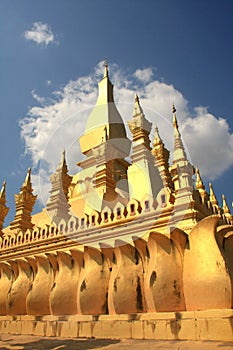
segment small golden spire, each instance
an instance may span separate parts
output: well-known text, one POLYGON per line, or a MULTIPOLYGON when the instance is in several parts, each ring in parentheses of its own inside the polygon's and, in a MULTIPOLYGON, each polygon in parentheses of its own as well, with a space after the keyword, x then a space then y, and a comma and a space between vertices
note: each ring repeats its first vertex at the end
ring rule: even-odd
POLYGON ((154 139, 153 144, 154 147, 162 144, 162 140, 159 133, 158 127, 156 124, 155 129, 155 135, 154 139))
POLYGON ((64 164, 65 166, 66 164, 65 149, 63 149, 60 162, 59 163, 57 169, 58 170, 62 168, 63 168, 64 164))
POLYGON ((33 225, 31 221, 31 215, 37 196, 32 194, 34 193, 33 192, 31 180, 31 168, 29 168, 26 175, 25 180, 18 194, 15 194, 15 197, 16 211, 14 219, 10 224, 10 229, 13 230, 21 230, 24 232, 28 229, 32 229, 33 225))
POLYGON ((176 115, 176 110, 174 102, 173 103, 172 108, 173 120, 173 124, 174 128, 178 131, 179 129, 177 120, 176 115))
POLYGON ((195 172, 196 176, 196 184, 195 182, 196 190, 200 191, 199 192, 203 203, 204 203, 209 200, 209 196, 206 190, 205 189, 204 183, 203 182, 198 168, 197 167, 195 172))
POLYGON ((158 127, 156 124, 155 129, 155 134, 153 144, 153 148, 151 152, 152 154, 155 158, 155 164, 159 171, 164 187, 168 188, 173 189, 173 185, 170 172, 169 171, 169 151, 166 149, 164 144, 160 136, 158 127))
POLYGON ((199 190, 201 190, 199 189, 205 190, 205 187, 201 178, 199 169, 197 167, 196 169, 196 189, 199 190))
POLYGON ((133 117, 135 117, 139 115, 140 115, 144 118, 145 118, 143 110, 141 106, 139 97, 138 96, 136 92, 135 97, 135 103, 133 117))
POLYGON ((107 58, 105 58, 104 65, 104 73, 103 78, 108 77, 108 62, 107 58))
POLYGON ((176 109, 174 103, 173 104, 172 110, 173 114, 173 119, 174 137, 174 148, 173 163, 177 163, 179 161, 183 161, 183 160, 187 161, 187 157, 182 140, 181 135, 179 131, 179 128, 176 116, 176 109))
POLYGON ((0 192, 0 197, 1 199, 5 199, 6 197, 6 181, 4 181, 0 192))
POLYGON ((68 202, 68 195, 69 189, 71 182, 72 177, 68 173, 68 169, 65 157, 65 150, 63 150, 60 162, 56 170, 56 172, 51 175, 50 178, 51 185, 50 196, 46 204, 46 209, 47 213, 52 221, 53 221, 56 225, 61 218, 65 220, 69 218, 69 208, 70 206, 68 202))
POLYGON ((155 137, 157 137, 157 138, 161 139, 159 133, 158 127, 156 124, 155 129, 155 137))
POLYGON ((218 202, 215 194, 213 188, 212 183, 209 183, 210 195, 210 202, 215 205, 218 205, 218 202))
POLYGON ((226 200, 225 195, 222 195, 223 206, 222 207, 224 214, 230 214, 230 210, 227 204, 226 200))
POLYGON ((62 154, 62 159, 64 162, 65 158, 65 149, 63 149, 62 154))
MULTIPOLYGON (((149 135, 151 130, 152 123, 147 120, 144 114, 142 107, 141 107, 139 98, 137 94, 135 94, 135 100, 132 118, 132 120, 128 121, 128 124, 133 137, 133 142, 140 139, 141 141, 141 146, 144 145, 146 150, 147 149, 151 150, 150 143, 149 135)), ((138 149, 139 151, 139 146, 138 149)))
POLYGON ((6 205, 6 181, 4 181, 0 192, 0 236, 2 236, 3 235, 2 230, 4 221, 6 216, 7 216, 9 209, 6 205))
POLYGON ((27 174, 25 178, 25 180, 22 186, 22 190, 24 188, 31 190, 31 185, 32 187, 31 180, 31 168, 28 168, 27 174))

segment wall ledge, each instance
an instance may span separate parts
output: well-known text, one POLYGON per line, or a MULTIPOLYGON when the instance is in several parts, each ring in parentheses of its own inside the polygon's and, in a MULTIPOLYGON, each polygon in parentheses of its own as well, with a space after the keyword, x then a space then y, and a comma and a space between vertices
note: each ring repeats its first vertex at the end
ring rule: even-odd
POLYGON ((220 310, 211 310, 176 312, 152 313, 111 315, 78 315, 56 316, 51 315, 35 316, 26 315, 10 316, 0 316, 0 334, 6 334, 38 335, 39 336, 69 338, 88 338, 135 339, 177 340, 203 340, 226 341, 233 341, 233 309, 222 309, 220 310))

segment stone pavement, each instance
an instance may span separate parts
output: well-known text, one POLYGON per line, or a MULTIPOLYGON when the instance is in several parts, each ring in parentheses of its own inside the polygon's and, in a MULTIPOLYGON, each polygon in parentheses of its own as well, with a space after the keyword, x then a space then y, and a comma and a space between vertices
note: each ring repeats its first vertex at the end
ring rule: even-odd
POLYGON ((146 340, 135 340, 131 339, 123 340, 99 339, 75 339, 43 338, 35 336, 11 335, 4 335, 6 334, 0 336, 0 350, 6 349, 19 350, 24 349, 29 350, 90 350, 94 349, 107 350, 122 350, 126 349, 137 350, 206 350, 233 350, 233 342, 189 341, 168 341, 146 340))

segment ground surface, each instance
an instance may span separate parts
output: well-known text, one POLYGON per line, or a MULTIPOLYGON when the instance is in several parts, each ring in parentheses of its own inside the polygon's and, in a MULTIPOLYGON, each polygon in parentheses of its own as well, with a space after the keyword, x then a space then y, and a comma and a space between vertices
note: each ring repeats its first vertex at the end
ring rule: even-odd
POLYGON ((233 342, 221 342, 199 341, 166 341, 144 340, 134 340, 130 339, 124 340, 98 339, 70 339, 48 338, 43 338, 35 336, 7 335, 0 335, 0 349, 6 349, 19 350, 24 349, 29 350, 58 350, 62 349, 69 350, 86 350, 90 349, 113 350, 129 349, 134 350, 168 350, 233 350, 233 342))

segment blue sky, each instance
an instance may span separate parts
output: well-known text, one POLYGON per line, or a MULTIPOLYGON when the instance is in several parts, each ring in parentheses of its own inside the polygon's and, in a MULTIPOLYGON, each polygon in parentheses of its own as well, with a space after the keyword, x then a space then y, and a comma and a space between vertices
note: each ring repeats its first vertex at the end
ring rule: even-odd
POLYGON ((172 132, 167 126, 167 122, 171 116, 171 105, 174 99, 177 107, 177 113, 184 140, 194 165, 198 165, 206 185, 211 180, 219 200, 222 193, 226 194, 229 206, 233 200, 232 176, 233 168, 233 101, 232 97, 233 85, 233 27, 232 22, 233 2, 229 0, 216 1, 152 0, 87 1, 71 0, 30 1, 24 0, 0 0, 1 86, 1 128, 0 149, 1 163, 0 182, 7 181, 7 202, 11 209, 7 223, 14 217, 14 202, 13 195, 18 192, 29 166, 33 169, 35 189, 42 188, 42 193, 48 190, 48 175, 54 168, 63 147, 70 150, 68 158, 71 173, 75 172, 73 164, 79 160, 78 138, 96 98, 97 84, 104 58, 108 58, 110 69, 110 76, 115 85, 115 93, 120 111, 126 121, 132 117, 133 92, 138 92, 147 118, 159 125, 161 135, 168 146, 172 146, 172 132), (58 133, 52 133, 57 127, 58 133))

